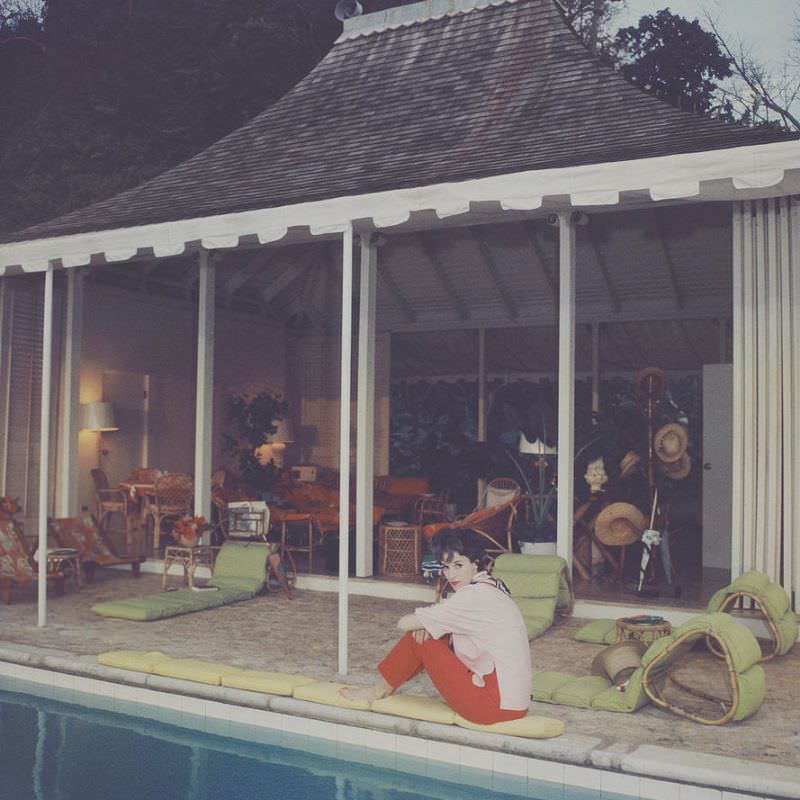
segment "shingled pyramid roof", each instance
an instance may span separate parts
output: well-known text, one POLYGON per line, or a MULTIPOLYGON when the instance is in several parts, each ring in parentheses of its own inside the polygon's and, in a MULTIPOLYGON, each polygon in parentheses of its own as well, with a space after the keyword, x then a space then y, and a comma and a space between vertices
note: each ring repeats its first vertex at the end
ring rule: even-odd
POLYGON ((779 141, 787 136, 771 130, 748 128, 677 110, 632 86, 589 53, 564 20, 554 0, 458 0, 446 3, 432 1, 352 20, 328 55, 288 94, 244 126, 178 166, 129 191, 17 233, 11 240, 28 240, 279 207, 312 201, 528 171, 714 150, 779 141), (445 11, 438 18, 422 17, 438 6, 445 11))

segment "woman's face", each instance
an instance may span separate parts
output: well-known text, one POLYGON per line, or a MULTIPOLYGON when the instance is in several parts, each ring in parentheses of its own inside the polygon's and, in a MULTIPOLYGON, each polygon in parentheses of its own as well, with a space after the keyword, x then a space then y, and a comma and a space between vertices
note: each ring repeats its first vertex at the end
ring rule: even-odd
POLYGON ((477 564, 471 561, 465 556, 457 552, 452 552, 443 556, 443 574, 453 589, 457 591, 470 583, 473 578, 479 571, 477 564))

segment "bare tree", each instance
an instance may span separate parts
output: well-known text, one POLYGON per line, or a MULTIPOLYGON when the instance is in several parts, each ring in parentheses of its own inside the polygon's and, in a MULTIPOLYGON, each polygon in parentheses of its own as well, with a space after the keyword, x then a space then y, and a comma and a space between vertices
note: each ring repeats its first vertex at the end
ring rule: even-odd
MULTIPOLYGON (((769 69, 763 61, 753 55, 752 48, 740 37, 727 36, 720 28, 719 24, 706 10, 705 15, 706 22, 718 40, 721 48, 730 60, 735 79, 722 89, 724 101, 728 101, 745 122, 754 125, 777 125, 791 130, 800 131, 800 120, 796 106, 800 93, 800 58, 796 52, 788 54, 777 73, 769 69)), ((795 45, 800 44, 800 19, 796 18, 795 45)))
POLYGON ((567 20, 589 48, 596 52, 603 50, 603 32, 604 28, 610 20, 616 8, 626 4, 626 0, 557 0, 567 20))

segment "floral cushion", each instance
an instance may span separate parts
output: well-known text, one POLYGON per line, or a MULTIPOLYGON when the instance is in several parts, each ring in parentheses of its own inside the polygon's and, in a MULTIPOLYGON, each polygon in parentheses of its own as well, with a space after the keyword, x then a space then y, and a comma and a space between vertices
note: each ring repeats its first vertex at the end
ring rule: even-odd
POLYGON ((33 580, 34 572, 27 553, 13 522, 7 521, 0 524, 0 575, 21 579, 29 578, 33 580))
POLYGON ((110 549, 97 529, 91 522, 70 518, 64 518, 50 521, 52 531, 61 546, 74 548, 80 551, 82 561, 93 561, 99 559, 112 559, 116 557, 110 549))

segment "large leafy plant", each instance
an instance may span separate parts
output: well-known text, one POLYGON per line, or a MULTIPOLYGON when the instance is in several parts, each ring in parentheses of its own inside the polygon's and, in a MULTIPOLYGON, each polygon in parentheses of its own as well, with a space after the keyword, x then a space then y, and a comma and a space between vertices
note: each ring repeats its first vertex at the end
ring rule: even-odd
POLYGON ((265 389, 252 397, 246 394, 230 398, 228 402, 228 418, 235 427, 235 434, 223 433, 223 451, 235 461, 243 488, 255 493, 270 490, 279 472, 273 461, 263 466, 255 456, 256 449, 270 442, 269 437, 277 431, 277 423, 287 415, 288 403, 278 394, 265 389))

